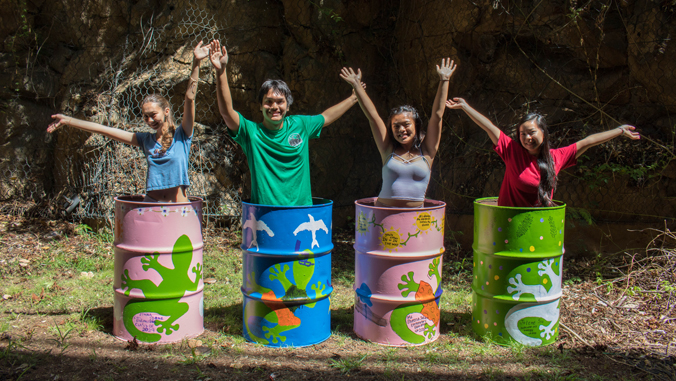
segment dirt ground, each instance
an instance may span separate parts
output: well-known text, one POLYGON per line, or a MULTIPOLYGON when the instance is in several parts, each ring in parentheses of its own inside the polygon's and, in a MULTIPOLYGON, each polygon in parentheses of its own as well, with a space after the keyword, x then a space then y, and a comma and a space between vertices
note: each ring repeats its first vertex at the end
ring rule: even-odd
MULTIPOLYGON (((0 216, 0 272, 3 284, 0 305, 0 379, 7 380, 286 380, 379 379, 386 380, 515 379, 588 380, 635 379, 676 380, 676 238, 671 231, 660 231, 656 239, 641 251, 598 254, 592 257, 578 257, 566 263, 560 337, 556 344, 542 348, 500 347, 471 333, 469 307, 442 307, 441 336, 436 342, 422 347, 392 348, 366 342, 356 337, 351 329, 352 311, 350 307, 332 307, 332 336, 321 344, 303 348, 270 348, 245 342, 241 336, 241 302, 205 309, 205 331, 201 336, 172 345, 150 346, 121 341, 112 336, 113 307, 105 304, 83 310, 63 308, 41 308, 51 293, 78 295, 66 286, 68 280, 83 275, 65 265, 41 293, 32 280, 45 264, 45 252, 53 250, 56 240, 61 250, 78 252, 80 256, 100 257, 110 243, 97 234, 81 234, 81 226, 60 221, 29 221, 14 217, 0 216)), ((446 252, 444 269, 446 278, 454 279, 457 289, 470 289, 471 270, 461 261, 472 254, 457 248, 446 252)), ((350 232, 337 232, 333 257, 335 272, 348 271, 355 265, 350 232)), ((204 246, 219 247, 237 258, 237 232, 218 231, 207 234, 204 246)), ((351 285, 337 282, 334 293, 352 293, 351 285)), ((98 281, 106 288, 111 284, 103 279, 98 281)))

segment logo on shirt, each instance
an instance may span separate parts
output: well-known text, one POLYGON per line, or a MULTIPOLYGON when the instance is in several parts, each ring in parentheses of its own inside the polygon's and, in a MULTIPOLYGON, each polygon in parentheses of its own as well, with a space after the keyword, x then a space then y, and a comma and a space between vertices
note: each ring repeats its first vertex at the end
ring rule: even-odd
POLYGON ((299 146, 303 141, 301 135, 298 133, 294 133, 289 136, 288 141, 289 145, 293 147, 299 146))

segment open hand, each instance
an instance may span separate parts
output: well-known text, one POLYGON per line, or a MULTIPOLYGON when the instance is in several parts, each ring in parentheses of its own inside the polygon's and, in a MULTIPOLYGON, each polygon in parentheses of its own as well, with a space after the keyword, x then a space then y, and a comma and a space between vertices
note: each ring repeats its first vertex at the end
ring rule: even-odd
POLYGON ((360 69, 355 73, 352 68, 347 68, 343 67, 341 70, 340 77, 350 84, 351 86, 355 87, 361 84, 365 88, 361 81, 362 74, 360 69))
POLYGON ((623 135, 633 140, 637 140, 640 139, 640 134, 637 132, 635 132, 635 127, 630 125, 623 125, 618 127, 618 128, 622 130, 622 135, 623 135))
POLYGON ((68 125, 67 120, 68 122, 71 118, 62 114, 54 114, 56 115, 52 115, 52 119, 57 119, 49 125, 47 131, 47 132, 52 133, 62 126, 64 125, 68 125))
POLYGON ((203 46, 203 42, 200 40, 194 50, 194 55, 196 60, 199 61, 209 56, 210 45, 203 46))
POLYGON ((228 55, 225 47, 221 47, 219 40, 213 40, 210 45, 210 52, 211 50, 210 60, 215 68, 218 70, 224 69, 228 61, 228 55))
POLYGON ((467 106, 467 105, 466 101, 462 98, 451 98, 453 99, 448 99, 445 104, 447 108, 452 109, 461 109, 465 106, 467 106))
POLYGON ((454 63, 454 61, 449 58, 446 58, 442 60, 441 66, 436 65, 436 69, 441 81, 445 81, 450 79, 457 67, 454 63))

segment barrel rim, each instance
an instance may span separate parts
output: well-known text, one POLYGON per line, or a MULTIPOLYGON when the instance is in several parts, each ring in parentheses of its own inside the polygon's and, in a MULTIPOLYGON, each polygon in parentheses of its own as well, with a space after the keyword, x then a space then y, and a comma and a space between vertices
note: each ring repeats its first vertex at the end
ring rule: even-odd
POLYGON ((320 208, 329 206, 333 205, 333 201, 329 199, 325 198, 317 197, 312 197, 313 205, 275 205, 261 204, 257 204, 242 200, 242 205, 245 206, 245 205, 253 207, 262 207, 281 210, 288 209, 299 209, 316 208, 320 208))
POLYGON ((427 258, 433 258, 441 256, 446 252, 445 247, 442 246, 441 248, 423 251, 411 252, 397 252, 397 254, 393 254, 387 250, 373 250, 363 251, 358 248, 356 243, 353 247, 355 254, 376 256, 382 258, 390 258, 401 259, 414 258, 417 260, 427 258))
POLYGON ((419 208, 416 207, 412 208, 399 207, 379 206, 374 205, 378 197, 370 197, 359 199, 354 201, 355 206, 371 209, 391 211, 425 211, 441 209, 446 207, 446 203, 442 201, 425 198, 424 202, 423 207, 419 208), (425 206, 428 204, 432 204, 432 206, 425 206))
POLYGON ((318 298, 294 299, 265 299, 257 297, 251 295, 246 293, 243 286, 239 288, 243 296, 248 299, 264 303, 280 303, 286 306, 291 305, 304 305, 316 303, 324 300, 330 297, 334 290, 332 286, 329 286, 331 292, 318 298))
POLYGON ((139 204, 157 206, 174 206, 189 205, 193 204, 197 202, 202 203, 203 199, 197 196, 188 196, 189 201, 185 202, 149 202, 143 201, 145 197, 144 195, 136 194, 134 195, 126 195, 118 196, 114 197, 114 201, 116 202, 127 204, 139 204))
POLYGON ((561 209, 565 209, 566 204, 561 201, 557 200, 552 200, 555 202, 561 204, 556 206, 550 207, 526 207, 504 206, 500 206, 496 204, 494 205, 480 202, 482 201, 495 200, 497 201, 498 197, 486 197, 482 198, 474 199, 474 205, 477 206, 492 208, 501 209, 513 209, 523 211, 529 210, 531 211, 554 210, 561 209))
POLYGON ((322 257, 331 254, 334 248, 334 244, 331 244, 328 250, 314 251, 310 254, 305 251, 286 251, 282 250, 276 251, 265 247, 260 250, 256 251, 251 250, 251 248, 244 248, 244 244, 240 244, 240 249, 243 255, 250 254, 255 256, 276 257, 285 258, 302 256, 304 257, 311 258, 322 257))
POLYGON ((127 296, 121 288, 113 286, 114 296, 118 296, 123 297, 129 299, 137 299, 150 301, 163 300, 179 300, 186 297, 190 297, 199 294, 203 294, 204 286, 204 282, 199 282, 198 289, 194 291, 185 291, 182 293, 173 293, 169 292, 158 296, 161 297, 154 297, 146 296, 143 292, 133 291, 138 289, 133 288, 127 296))

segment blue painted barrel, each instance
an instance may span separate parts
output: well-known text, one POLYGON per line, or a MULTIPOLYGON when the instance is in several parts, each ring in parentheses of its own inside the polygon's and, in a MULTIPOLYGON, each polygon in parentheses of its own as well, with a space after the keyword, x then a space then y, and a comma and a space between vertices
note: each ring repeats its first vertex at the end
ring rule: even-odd
POLYGON ((330 296, 333 290, 331 282, 332 220, 332 200, 314 198, 312 206, 276 206, 242 203, 242 218, 243 294, 243 335, 249 341, 272 347, 301 347, 320 343, 330 336, 330 296))

